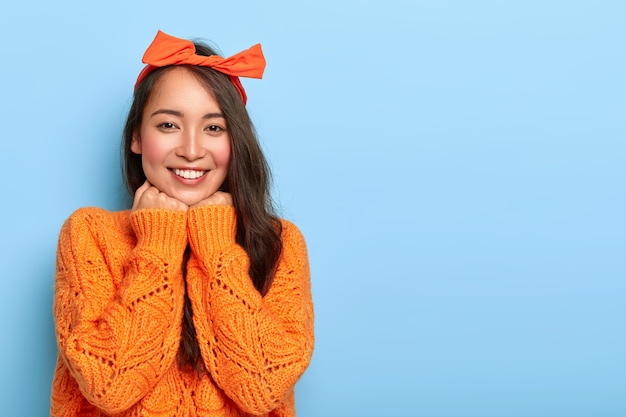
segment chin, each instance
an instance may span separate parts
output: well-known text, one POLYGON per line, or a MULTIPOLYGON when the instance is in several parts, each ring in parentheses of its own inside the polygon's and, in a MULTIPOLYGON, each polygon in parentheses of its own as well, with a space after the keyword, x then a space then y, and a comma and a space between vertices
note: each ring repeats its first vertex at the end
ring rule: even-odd
POLYGON ((182 195, 176 196, 174 197, 188 206, 190 206, 194 205, 211 196, 212 194, 191 195, 187 194, 189 195, 182 195))
POLYGON ((203 198, 180 198, 179 200, 188 206, 192 206, 198 203, 204 199, 206 197, 201 197, 203 198))

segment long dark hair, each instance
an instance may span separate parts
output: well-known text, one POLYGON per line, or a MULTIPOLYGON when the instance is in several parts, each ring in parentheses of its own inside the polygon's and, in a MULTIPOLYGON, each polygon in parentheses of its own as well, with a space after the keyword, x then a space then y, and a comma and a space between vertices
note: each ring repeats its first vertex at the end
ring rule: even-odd
MULTIPOLYGON (((231 193, 237 221, 236 241, 246 252, 250 261, 248 272, 255 288, 264 296, 271 286, 279 256, 282 250, 281 231, 281 223, 275 214, 270 193, 270 170, 257 139, 256 133, 242 99, 227 75, 207 67, 184 65, 200 81, 215 98, 225 118, 231 141, 231 157, 227 177, 220 190, 231 193)), ((143 111, 157 82, 161 76, 173 68, 169 66, 154 70, 137 86, 123 133, 123 171, 127 188, 131 195, 145 182, 146 178, 142 168, 141 157, 130 150, 133 134, 141 127, 143 111)), ((185 307, 181 342, 178 355, 178 363, 181 369, 192 367, 198 371, 202 370, 202 363, 194 326, 193 327, 191 302, 185 293, 185 307)), ((194 42, 197 54, 207 56, 216 55, 215 51, 206 45, 194 42)), ((184 277, 189 254, 187 249, 183 264, 184 277)))

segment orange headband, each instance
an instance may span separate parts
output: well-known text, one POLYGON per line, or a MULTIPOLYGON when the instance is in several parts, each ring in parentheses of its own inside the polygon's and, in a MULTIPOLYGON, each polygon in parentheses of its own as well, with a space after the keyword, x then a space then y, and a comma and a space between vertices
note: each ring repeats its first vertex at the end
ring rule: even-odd
POLYGON ((261 45, 257 44, 228 58, 224 58, 218 55, 208 56, 197 55, 193 42, 168 35, 159 30, 155 38, 145 52, 142 61, 147 65, 140 73, 135 84, 135 89, 146 76, 157 68, 172 65, 193 65, 210 67, 229 76, 230 79, 246 104, 247 96, 238 76, 261 79, 266 63, 261 49, 261 45))

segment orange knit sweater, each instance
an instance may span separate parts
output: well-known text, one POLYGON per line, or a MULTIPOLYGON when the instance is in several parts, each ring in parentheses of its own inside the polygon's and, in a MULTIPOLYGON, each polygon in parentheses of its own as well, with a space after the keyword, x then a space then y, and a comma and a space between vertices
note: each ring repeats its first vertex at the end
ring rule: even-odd
POLYGON ((307 367, 313 350, 313 309, 310 290, 308 258, 303 237, 293 224, 283 221, 283 250, 272 286, 264 297, 255 289, 247 272, 249 262, 245 251, 235 243, 236 220, 233 207, 209 205, 183 212, 160 209, 114 212, 93 208, 79 209, 68 219, 61 230, 57 258, 54 310, 59 354, 51 395, 51 416, 216 416, 295 416, 294 385, 307 367), (176 358, 180 340, 185 289, 181 265, 187 244, 191 249, 186 278, 197 337, 206 370, 204 374, 182 371, 177 367, 176 358))

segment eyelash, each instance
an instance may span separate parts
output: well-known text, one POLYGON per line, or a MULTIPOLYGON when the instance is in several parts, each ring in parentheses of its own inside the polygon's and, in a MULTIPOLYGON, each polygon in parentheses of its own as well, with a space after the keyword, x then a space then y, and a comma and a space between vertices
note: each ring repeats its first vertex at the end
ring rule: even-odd
POLYGON ((226 130, 220 126, 216 125, 211 125, 207 127, 207 130, 211 133, 220 133, 226 130))
MULTIPOLYGON (((226 131, 226 129, 218 125, 213 124, 208 126, 204 129, 209 131, 209 133, 220 133, 226 131)), ((158 124, 158 128, 166 130, 172 130, 177 128, 177 125, 171 122, 165 122, 158 124)))
POLYGON ((157 127, 162 129, 169 130, 176 128, 176 126, 174 123, 168 122, 159 123, 157 127))

